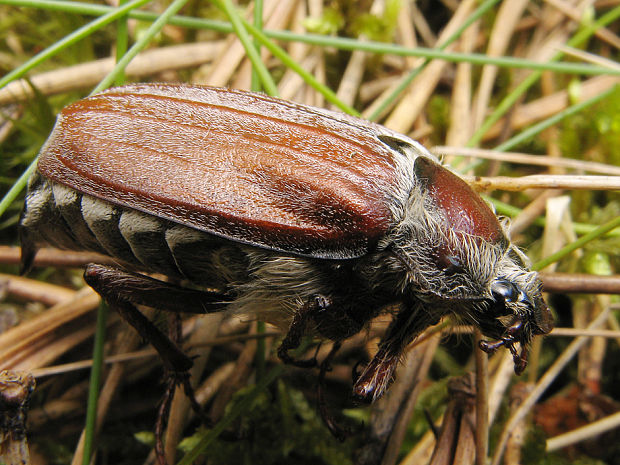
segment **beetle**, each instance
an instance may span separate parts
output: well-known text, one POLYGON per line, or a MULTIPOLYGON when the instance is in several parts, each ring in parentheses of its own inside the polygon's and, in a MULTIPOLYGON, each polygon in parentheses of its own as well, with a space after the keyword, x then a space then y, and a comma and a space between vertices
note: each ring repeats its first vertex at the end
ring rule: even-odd
MULTIPOLYGON (((29 270, 39 245, 99 252, 113 257, 122 267, 88 266, 85 280, 137 328, 144 327, 136 303, 176 311, 210 312, 226 310, 255 314, 288 330, 277 353, 286 362, 312 366, 316 361, 295 360, 289 353, 307 333, 339 343, 362 330, 375 317, 389 308, 394 317, 375 355, 356 378, 352 394, 360 401, 373 402, 387 390, 404 349, 419 333, 449 313, 479 328, 491 340, 480 344, 488 353, 504 345, 512 352, 517 375, 527 367, 527 346, 533 336, 547 334, 554 325, 536 273, 528 270, 526 257, 509 239, 506 226, 474 190, 417 142, 377 124, 346 115, 239 90, 171 84, 136 84, 110 89, 69 105, 60 113, 53 131, 41 151, 37 171, 31 178, 20 224, 23 270, 29 270), (153 271, 171 278, 167 283, 144 275, 153 271)), ((177 371, 187 370, 190 363, 162 337, 153 336, 158 351, 168 354, 170 368, 177 371)))

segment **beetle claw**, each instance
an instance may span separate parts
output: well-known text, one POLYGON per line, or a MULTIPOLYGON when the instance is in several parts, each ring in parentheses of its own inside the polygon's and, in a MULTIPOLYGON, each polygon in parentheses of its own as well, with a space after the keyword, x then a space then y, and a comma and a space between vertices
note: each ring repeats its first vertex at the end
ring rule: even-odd
POLYGON ((510 350, 513 355, 514 369, 516 375, 521 375, 527 366, 528 362, 528 354, 527 347, 522 344, 520 353, 517 353, 516 350, 510 350))

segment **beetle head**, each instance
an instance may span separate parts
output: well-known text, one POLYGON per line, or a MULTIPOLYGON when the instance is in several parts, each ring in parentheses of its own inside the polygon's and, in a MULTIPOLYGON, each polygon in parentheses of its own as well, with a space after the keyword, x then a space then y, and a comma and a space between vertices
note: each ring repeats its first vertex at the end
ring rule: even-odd
POLYGON ((541 291, 541 283, 536 273, 522 270, 520 272, 506 276, 497 277, 490 284, 491 299, 487 300, 488 307, 481 316, 478 323, 484 335, 495 340, 480 342, 480 348, 486 352, 491 353, 501 346, 505 346, 512 354, 516 373, 521 374, 527 365, 527 347, 533 336, 545 334, 551 331, 553 324, 551 313, 544 301, 541 291), (514 346, 515 342, 520 345, 519 352, 514 346))
POLYGON ((441 204, 445 194, 434 185, 435 192, 429 191, 422 182, 419 194, 411 196, 406 213, 391 237, 390 250, 398 262, 392 269, 402 269, 400 288, 408 298, 425 302, 427 311, 437 313, 437 318, 451 312, 467 323, 476 325, 490 341, 481 343, 481 348, 489 353, 504 345, 512 353, 515 364, 515 373, 521 373, 527 365, 527 348, 533 336, 548 333, 552 328, 552 316, 542 297, 542 285, 537 273, 528 270, 527 259, 510 241, 502 224, 481 211, 485 204, 462 186, 454 189, 466 200, 458 205, 441 204), (490 223, 478 229, 479 221, 490 223))

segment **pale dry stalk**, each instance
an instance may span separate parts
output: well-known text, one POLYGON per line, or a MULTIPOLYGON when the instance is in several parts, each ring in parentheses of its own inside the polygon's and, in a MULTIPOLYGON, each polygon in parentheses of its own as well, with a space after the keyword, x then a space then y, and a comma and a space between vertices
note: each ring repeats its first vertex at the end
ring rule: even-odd
MULTIPOLYGON (((190 416, 189 413, 191 406, 189 401, 182 387, 178 386, 176 388, 168 417, 165 439, 165 453, 167 463, 176 463, 176 455, 178 443, 182 438, 183 430, 190 416)), ((197 322, 197 326, 191 334, 188 341, 189 344, 196 343, 214 338, 217 334, 224 314, 218 313, 203 315, 197 322)), ((196 390, 211 352, 211 346, 205 346, 196 354, 193 350, 192 355, 193 365, 189 372, 191 387, 196 390)))
POLYGON ((583 160, 568 158, 555 159, 544 155, 535 155, 517 152, 500 152, 495 150, 476 148, 455 147, 447 146, 437 146, 432 148, 432 152, 439 157, 446 156, 458 156, 496 160, 506 163, 512 163, 528 165, 544 166, 546 167, 552 164, 575 170, 579 172, 589 172, 610 175, 620 176, 620 167, 613 165, 583 160))
MULTIPOLYGON (((211 62, 216 56, 223 44, 220 40, 215 42, 184 44, 158 48, 142 52, 133 59, 125 70, 125 74, 131 78, 150 76, 166 71, 193 68, 211 62)), ((114 68, 115 60, 114 56, 33 75, 30 80, 38 91, 47 96, 95 86, 99 82, 114 68)), ((13 102, 24 101, 33 98, 32 87, 24 80, 18 80, 10 83, 0 90, 0 106, 13 102)))
MULTIPOLYGON (((389 128, 402 133, 408 133, 414 122, 418 117, 438 84, 439 80, 447 65, 446 61, 436 60, 432 60, 410 85, 405 93, 384 123, 389 128)), ((471 12, 476 3, 474 0, 464 0, 460 5, 458 9, 442 32, 439 39, 439 43, 442 43, 455 32, 457 28, 461 26, 471 12)), ((452 51, 454 43, 446 49, 452 51)))
MULTIPOLYGON (((221 49, 218 57, 207 67, 201 67, 195 75, 196 82, 214 86, 224 86, 228 84, 246 56, 244 47, 235 35, 231 35, 226 39, 226 43, 221 49)), ((296 0, 267 0, 264 5, 263 19, 265 23, 265 29, 281 29, 286 23, 296 4, 296 0)), ((250 18, 252 13, 250 8, 245 15, 246 19, 250 18)))
POLYGON ((586 190, 609 190, 614 191, 620 189, 620 176, 569 175, 531 175, 517 178, 515 177, 497 176, 493 177, 474 177, 462 176, 475 190, 482 191, 502 190, 509 191, 523 191, 527 189, 538 189, 542 188, 555 189, 586 190))
MULTIPOLYGON (((95 438, 98 436, 104 423, 115 395, 123 381, 126 365, 123 363, 115 363, 107 373, 104 384, 99 394, 97 406, 97 414, 94 433, 95 438)), ((126 325, 117 338, 116 348, 116 352, 121 354, 130 352, 138 346, 140 339, 137 333, 126 325)), ((78 465, 83 463, 83 456, 86 431, 84 429, 81 434, 72 459, 72 465, 78 465)))
MULTIPOLYGON (((365 51, 356 50, 352 52, 341 78, 337 91, 337 96, 340 100, 348 105, 353 105, 359 92, 359 88, 363 78, 366 62, 368 55, 365 51)), ((383 0, 374 0, 370 10, 371 14, 380 15, 385 5, 383 0)), ((362 42, 369 40, 362 33, 357 39, 362 42)), ((335 106, 332 106, 333 111, 337 109, 335 106)))
MULTIPOLYGON (((488 56, 501 56, 505 54, 510 40, 528 2, 528 0, 509 0, 501 2, 493 27, 485 54, 488 56)), ((479 85, 475 95, 473 107, 473 126, 474 130, 478 129, 486 116, 498 69, 495 65, 485 65, 482 69, 479 85)))
MULTIPOLYGON (((461 146, 466 145, 472 134, 473 129, 471 116, 472 112, 471 104, 472 72, 472 64, 465 62, 456 64, 456 72, 451 99, 450 112, 450 123, 446 137, 446 144, 457 146, 461 146)), ((466 53, 474 52, 479 32, 479 23, 478 21, 465 30, 459 42, 459 48, 461 52, 466 53)))
POLYGON ((509 120, 501 119, 490 128, 485 134, 483 140, 490 140, 498 137, 501 133, 504 127, 508 124, 512 131, 516 131, 554 115, 573 104, 581 102, 600 94, 608 90, 612 87, 620 83, 620 78, 616 76, 609 76, 603 75, 590 78, 584 81, 580 84, 579 91, 573 100, 566 89, 561 90, 551 95, 541 97, 532 101, 518 106, 511 113, 509 120))

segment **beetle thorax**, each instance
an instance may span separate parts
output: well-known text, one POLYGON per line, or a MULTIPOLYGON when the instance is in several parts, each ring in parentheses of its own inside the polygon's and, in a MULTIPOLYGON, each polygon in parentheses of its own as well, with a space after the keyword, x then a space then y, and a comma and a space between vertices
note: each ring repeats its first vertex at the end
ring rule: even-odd
POLYGON ((427 294, 429 298, 469 300, 474 298, 478 300, 490 297, 490 284, 506 266, 511 267, 511 261, 507 256, 508 240, 492 243, 474 235, 453 229, 443 214, 421 189, 414 188, 402 213, 401 220, 387 239, 391 242, 387 247, 392 249, 406 271, 401 284, 403 290, 408 289, 418 294, 427 294))

